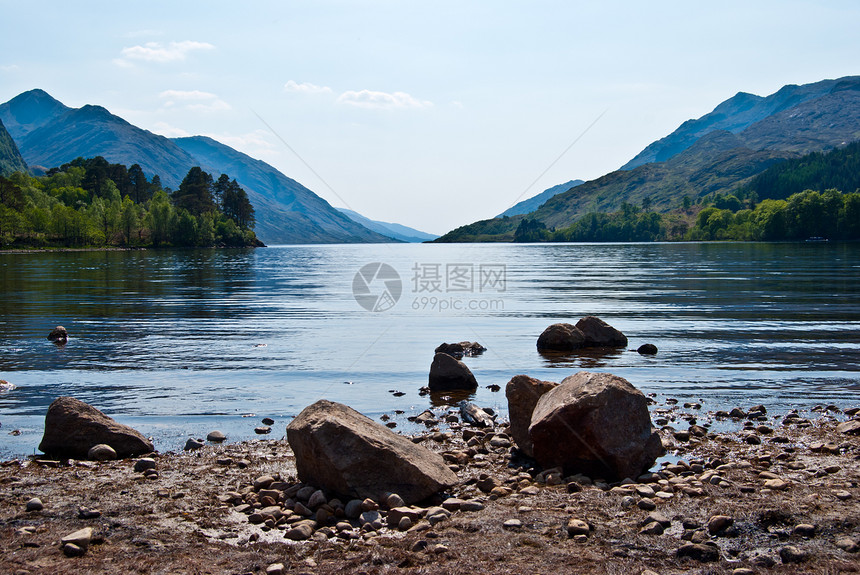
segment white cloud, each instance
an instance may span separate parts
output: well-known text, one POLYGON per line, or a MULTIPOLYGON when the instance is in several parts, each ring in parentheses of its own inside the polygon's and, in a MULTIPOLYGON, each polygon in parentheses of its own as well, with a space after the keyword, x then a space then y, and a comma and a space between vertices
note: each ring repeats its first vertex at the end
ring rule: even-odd
POLYGON ((424 100, 420 100, 404 92, 399 92, 389 93, 377 91, 365 90, 359 91, 347 91, 339 96, 338 102, 344 104, 363 108, 374 109, 396 109, 411 108, 415 109, 428 108, 433 106, 432 102, 424 100))
POLYGON ((191 135, 184 130, 174 127, 163 121, 160 121, 155 123, 152 131, 157 134, 170 138, 179 137, 187 137, 191 135))
POLYGON ((0 71, 6 72, 10 72, 15 71, 19 69, 19 66, 14 64, 10 64, 12 65, 4 65, 0 66, 0 71))
POLYGON ((159 94, 159 97, 165 101, 163 108, 172 108, 177 106, 177 102, 181 102, 184 108, 189 110, 207 112, 223 111, 230 110, 231 106, 213 93, 196 90, 189 91, 177 90, 165 90, 159 94))
POLYGON ((293 80, 289 80, 284 87, 284 91, 290 93, 315 94, 325 94, 332 93, 331 88, 324 86, 320 86, 307 82, 298 83, 293 80))
POLYGON ((145 44, 123 48, 121 54, 125 59, 162 63, 186 60, 187 55, 191 52, 203 50, 213 50, 215 46, 206 42, 186 41, 179 42, 171 42, 165 45, 158 42, 149 42, 145 44))

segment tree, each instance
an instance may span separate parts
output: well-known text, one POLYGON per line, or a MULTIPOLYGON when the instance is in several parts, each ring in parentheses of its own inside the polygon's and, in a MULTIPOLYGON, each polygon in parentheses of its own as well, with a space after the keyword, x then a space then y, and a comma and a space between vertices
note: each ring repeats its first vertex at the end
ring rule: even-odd
POLYGON ((127 194, 122 201, 120 215, 120 225, 124 238, 125 245, 130 245, 132 234, 138 229, 140 221, 140 217, 138 213, 138 206, 127 194))
POLYGON ((195 216, 216 210, 213 195, 213 178, 199 167, 192 167, 184 178, 178 190, 173 193, 172 198, 174 205, 178 208, 186 209, 191 214, 195 216))
POLYGON ((148 218, 148 223, 150 230, 152 243, 156 247, 169 240, 170 225, 173 215, 173 209, 165 192, 162 190, 156 192, 150 203, 148 218))
POLYGON ((129 194, 133 202, 138 204, 142 204, 149 200, 152 196, 153 192, 142 169, 139 164, 133 164, 128 170, 128 174, 131 186, 131 193, 129 194))
MULTIPOLYGON (((246 229, 253 228, 255 223, 255 213, 247 194, 235 180, 224 183, 221 187, 221 208, 224 215, 232 220, 242 229, 246 229)), ((221 184, 223 176, 219 180, 219 184, 221 184)))

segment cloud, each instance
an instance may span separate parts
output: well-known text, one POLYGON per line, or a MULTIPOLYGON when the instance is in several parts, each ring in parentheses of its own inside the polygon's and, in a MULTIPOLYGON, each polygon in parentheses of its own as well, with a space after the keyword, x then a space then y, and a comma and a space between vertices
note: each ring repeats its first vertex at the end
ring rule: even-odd
POLYGON ((157 134, 170 138, 179 137, 187 137, 192 135, 182 129, 174 127, 163 121, 160 121, 155 123, 152 131, 157 134))
POLYGON ((123 48, 121 54, 125 59, 161 63, 180 61, 185 60, 188 54, 193 51, 210 50, 215 49, 214 45, 205 42, 187 41, 171 42, 166 45, 156 42, 149 42, 145 44, 123 48))
POLYGON ((338 102, 347 105, 370 109, 419 109, 432 107, 434 103, 424 100, 420 100, 404 92, 397 92, 389 93, 377 91, 365 90, 359 91, 347 91, 339 96, 338 102))
POLYGON ((289 80, 284 87, 284 91, 290 93, 313 94, 325 94, 332 93, 331 88, 324 86, 320 86, 307 82, 298 83, 293 80, 289 80))
POLYGON ((159 98, 165 100, 163 108, 173 108, 177 106, 177 102, 181 103, 182 107, 188 110, 207 112, 223 111, 230 110, 231 106, 213 93, 196 90, 189 91, 177 90, 165 90, 159 94, 159 98))

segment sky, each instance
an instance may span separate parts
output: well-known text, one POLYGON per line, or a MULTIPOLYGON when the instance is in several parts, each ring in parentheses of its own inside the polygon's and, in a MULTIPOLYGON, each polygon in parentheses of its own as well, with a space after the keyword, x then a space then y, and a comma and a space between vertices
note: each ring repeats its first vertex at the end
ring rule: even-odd
POLYGON ((845 1, 616 2, 467 0, 402 1, 211 1, 0 1, 0 103, 39 87, 70 107, 98 104, 136 125, 165 136, 207 135, 272 165, 338 207, 347 207, 373 219, 397 222, 436 234, 491 216, 547 188, 572 179, 591 180, 619 168, 650 143, 674 131, 684 120, 700 117, 739 91, 766 96, 783 86, 860 74, 859 2, 845 1))

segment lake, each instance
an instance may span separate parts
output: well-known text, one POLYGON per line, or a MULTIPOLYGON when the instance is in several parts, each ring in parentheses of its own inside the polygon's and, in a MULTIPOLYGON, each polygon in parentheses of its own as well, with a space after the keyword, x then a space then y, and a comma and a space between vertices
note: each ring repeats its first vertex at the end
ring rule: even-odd
POLYGON ((270 438, 283 437, 285 424, 304 407, 320 398, 343 402, 374 418, 388 413, 403 431, 410 429, 406 418, 432 406, 418 391, 426 384, 434 350, 442 342, 476 340, 488 348, 482 356, 465 358, 480 384, 473 401, 505 413, 504 385, 518 373, 556 382, 579 370, 608 371, 624 377, 648 394, 701 402, 711 410, 764 403, 775 410, 858 403, 860 387, 860 244, 685 243, 681 244, 435 244, 279 246, 253 250, 198 250, 0 254, 0 378, 15 386, 0 392, 0 459, 33 453, 41 438, 46 409, 56 396, 72 395, 153 437, 160 451, 180 449, 187 438, 221 428, 231 441, 250 438, 263 416, 276 419, 270 438), (538 334, 553 322, 574 322, 586 315, 597 315, 627 334, 631 349, 649 341, 660 348, 656 357, 629 351, 547 358, 535 351, 538 334), (45 339, 54 325, 65 325, 71 337, 61 348, 45 339))

